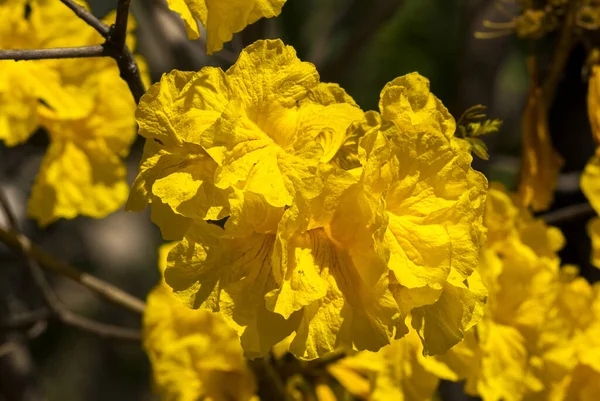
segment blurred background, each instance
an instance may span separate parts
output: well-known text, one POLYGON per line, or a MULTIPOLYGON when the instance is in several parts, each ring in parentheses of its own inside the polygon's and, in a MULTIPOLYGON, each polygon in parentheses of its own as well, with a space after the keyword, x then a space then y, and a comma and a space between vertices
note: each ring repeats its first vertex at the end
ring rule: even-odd
MULTIPOLYGON (((260 21, 236 35, 223 51, 213 56, 206 56, 203 41, 187 41, 181 20, 167 8, 163 0, 133 0, 132 9, 138 23, 138 50, 148 61, 153 81, 172 69, 197 70, 207 65, 230 66, 243 47, 261 38, 280 38, 296 48, 300 58, 316 64, 323 81, 338 82, 365 110, 377 109, 380 91, 385 83, 408 72, 417 71, 430 79, 432 89, 457 119, 470 106, 481 104, 488 106, 488 116, 504 120, 502 131, 486 139, 491 156, 489 161, 476 160, 474 165, 492 180, 497 180, 514 189, 520 166, 520 119, 528 89, 526 62, 527 45, 511 35, 492 40, 475 39, 474 32, 482 29, 482 20, 507 21, 511 17, 498 11, 490 0, 288 0, 279 18, 260 21)), ((39 333, 0 332, 0 400, 10 401, 17 390, 27 389, 26 400, 95 401, 152 400, 148 362, 138 343, 107 341, 58 324, 38 328, 39 333)), ((0 178, 27 236, 54 255, 143 299, 158 280, 157 248, 161 242, 159 230, 150 222, 148 213, 118 212, 102 220, 83 218, 58 222, 43 230, 26 218, 27 199, 47 143, 46 133, 40 132, 24 145, 9 149, 0 146, 0 178)), ((553 210, 586 202, 579 188, 579 175, 594 149, 586 114, 586 84, 582 78, 583 49, 574 49, 551 111, 551 132, 554 145, 565 159, 553 210)), ((0 245, 0 315, 9 316, 43 307, 42 299, 23 266, 22 258, 0 245)), ((48 276, 61 299, 71 310, 99 320, 133 328, 141 326, 137 316, 103 302, 84 288, 60 277, 48 276)), ((599 272, 588 264, 590 244, 584 225, 591 213, 559 223, 569 242, 561 254, 564 263, 579 264, 584 275, 593 282, 600 278, 599 272)), ((130 182, 135 178, 143 144, 139 138, 127 160, 130 182)), ((95 15, 103 16, 116 6, 117 0, 88 0, 95 15)), ((447 400, 467 399, 456 385, 444 384, 440 390, 441 398, 447 400)), ((7 223, 0 215, 0 225, 7 223)))

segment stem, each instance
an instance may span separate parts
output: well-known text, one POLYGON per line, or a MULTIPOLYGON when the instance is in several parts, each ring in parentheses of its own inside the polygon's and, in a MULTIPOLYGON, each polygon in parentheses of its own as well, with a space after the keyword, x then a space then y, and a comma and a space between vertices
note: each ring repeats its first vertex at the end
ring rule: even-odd
POLYGON ((117 19, 114 29, 110 28, 86 9, 73 1, 75 0, 61 0, 62 3, 72 10, 75 14, 98 32, 102 36, 106 39, 104 46, 106 53, 105 55, 113 58, 117 63, 120 73, 120 77, 127 83, 137 105, 146 90, 145 86, 141 78, 139 68, 133 54, 125 43, 126 41, 128 12, 130 0, 119 0, 117 11, 117 19))
POLYGON ((555 225, 563 222, 572 221, 585 216, 591 215, 594 213, 594 209, 592 207, 589 203, 582 203, 569 206, 546 213, 539 215, 547 224, 551 225, 555 225))
POLYGON ((24 50, 0 50, 0 60, 17 60, 15 61, 26 60, 55 59, 74 58, 103 57, 108 55, 103 45, 97 45, 95 46, 90 46, 67 48, 34 49, 24 50))
POLYGON ((126 42, 127 30, 129 11, 130 4, 131 0, 119 0, 118 4, 117 9, 116 21, 111 36, 113 38, 113 42, 116 48, 120 49, 124 49, 126 42))
MULTIPOLYGON (((32 243, 28 251, 29 254, 41 267, 54 273, 68 278, 88 288, 114 304, 142 315, 145 308, 145 303, 141 300, 116 287, 111 284, 106 282, 87 273, 83 273, 65 262, 60 260, 45 252, 37 245, 32 243)), ((19 241, 18 236, 14 231, 10 231, 0 228, 0 241, 10 248, 17 251, 24 253, 19 241)))
POLYGON ((62 0, 60 1, 69 8, 81 19, 93 28, 105 38, 108 38, 110 35, 110 28, 97 18, 90 12, 87 9, 71 0, 62 0))
MULTIPOLYGON (((12 210, 4 191, 0 190, 0 207, 3 211, 14 233, 15 244, 17 248, 25 257, 32 278, 42 294, 51 318, 55 318, 62 323, 94 334, 104 338, 115 338, 128 340, 139 341, 141 337, 139 331, 123 328, 116 326, 99 322, 93 320, 76 314, 67 309, 58 298, 46 278, 37 259, 33 257, 31 241, 20 232, 16 216, 12 210)), ((49 318, 44 318, 39 321, 47 321, 49 318)))
POLYGON ((567 62, 572 49, 575 43, 574 38, 573 40, 576 15, 579 5, 579 0, 572 0, 567 11, 564 24, 562 27, 553 60, 550 69, 543 85, 543 89, 546 101, 546 107, 549 109, 554 99, 557 87, 563 75, 563 71, 567 62))

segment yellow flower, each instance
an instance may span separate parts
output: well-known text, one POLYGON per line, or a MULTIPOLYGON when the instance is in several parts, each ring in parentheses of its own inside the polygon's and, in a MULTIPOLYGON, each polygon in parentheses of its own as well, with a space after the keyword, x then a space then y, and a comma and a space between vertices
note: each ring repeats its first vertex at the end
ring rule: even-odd
POLYGON ((460 340, 463 331, 478 320, 485 295, 474 273, 484 229, 481 224, 486 178, 472 170, 470 152, 453 135, 455 123, 441 103, 429 91, 428 82, 417 73, 396 79, 382 93, 382 117, 371 111, 365 116, 352 99, 338 85, 321 83, 313 65, 298 60, 293 49, 278 41, 259 41, 244 50, 235 65, 225 72, 217 68, 205 68, 196 74, 176 71, 166 75, 142 98, 137 115, 141 135, 147 138, 143 159, 127 207, 141 211, 149 202, 164 235, 184 240, 170 252, 166 281, 189 307, 217 311, 238 331, 246 357, 262 356, 274 345, 290 335, 290 351, 300 358, 313 359, 339 348, 377 350, 405 334, 404 317, 413 309, 420 314, 414 323, 426 341, 427 353, 441 352, 460 340), (176 215, 176 228, 168 225, 176 215))
MULTIPOLYGON (((589 160, 581 177, 581 188, 584 193, 597 214, 600 213, 600 156, 597 151, 596 154, 589 160)), ((595 267, 600 268, 600 219, 597 216, 588 222, 587 230, 592 242, 592 249, 591 262, 595 267)))
POLYGON ((563 161, 559 154, 552 147, 548 125, 548 113, 543 94, 540 88, 532 87, 523 116, 522 127, 522 148, 523 158, 519 191, 522 202, 527 207, 531 206, 534 211, 540 211, 547 210, 551 205, 558 177, 563 161))
MULTIPOLYGON (((29 61, 25 62, 0 61, 0 137, 9 147, 24 142, 39 127, 44 127, 50 137, 50 144, 32 190, 28 213, 43 226, 61 218, 73 218, 80 214, 98 218, 103 217, 121 207, 127 198, 126 168, 121 159, 128 154, 130 145, 135 137, 134 102, 125 82, 121 80, 116 63, 111 58, 29 61)), ((94 45, 103 43, 103 38, 62 4, 50 0, 18 1, 4 2, 0 7, 0 16, 4 14, 6 23, 0 28, 0 48, 47 48, 94 45)), ((128 44, 134 45, 133 36, 128 35, 128 44)))
MULTIPOLYGON (((199 399, 216 400, 232 399, 237 400, 257 400, 255 380, 244 359, 237 335, 218 315, 204 310, 192 310, 182 305, 177 298, 173 296, 171 288, 161 280, 160 284, 151 291, 143 321, 143 345, 151 361, 155 391, 163 400, 174 401, 194 401, 199 399)), ((159 270, 164 271, 168 251, 173 245, 169 244, 161 246, 159 254, 159 270)))
POLYGON ((231 1, 213 0, 166 0, 169 7, 180 15, 184 22, 189 39, 198 39, 201 33, 198 21, 200 21, 206 30, 207 53, 211 54, 222 49, 224 44, 232 39, 233 34, 239 32, 249 25, 264 17, 271 18, 279 15, 286 0, 235 0, 231 1))
POLYGON ((327 367, 328 372, 349 392, 356 397, 375 401, 397 400, 402 401, 426 401, 434 399, 434 395, 439 383, 438 377, 427 369, 428 365, 427 358, 423 354, 423 347, 416 332, 412 330, 401 339, 396 340, 376 353, 365 351, 355 354, 327 367))

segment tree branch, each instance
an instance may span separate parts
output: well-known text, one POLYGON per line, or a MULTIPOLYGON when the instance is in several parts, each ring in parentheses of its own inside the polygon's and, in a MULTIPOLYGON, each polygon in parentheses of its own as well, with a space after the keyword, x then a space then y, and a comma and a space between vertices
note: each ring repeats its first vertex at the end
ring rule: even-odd
POLYGON ((102 36, 106 39, 104 46, 106 52, 106 56, 112 57, 117 63, 120 73, 121 78, 126 81, 133 96, 137 104, 146 90, 145 86, 141 78, 140 71, 134 56, 126 44, 127 26, 128 12, 130 0, 119 0, 116 23, 114 30, 106 25, 86 9, 73 1, 75 0, 61 0, 62 3, 72 10, 75 14, 98 32, 102 36))
POLYGON ((594 210, 590 204, 586 202, 586 203, 577 204, 569 206, 539 215, 547 224, 552 225, 561 224, 559 223, 570 221, 593 214, 594 210))
POLYGON ((17 330, 27 329, 36 324, 37 322, 50 319, 52 315, 48 309, 44 308, 39 310, 25 312, 0 321, 0 331, 17 330))
POLYGON ((0 60, 13 60, 17 61, 28 60, 53 59, 76 58, 103 57, 109 55, 103 45, 97 45, 95 46, 90 46, 67 48, 34 49, 20 50, 0 50, 0 60))
MULTIPOLYGON (((67 263, 56 258, 42 250, 38 245, 31 243, 28 253, 41 267, 54 273, 68 278, 86 287, 104 298, 114 304, 140 314, 142 314, 145 308, 144 302, 113 285, 91 275, 80 271, 67 263)), ((20 245, 17 234, 13 231, 7 230, 0 228, 0 241, 10 248, 17 251, 24 253, 24 251, 20 245)), ((27 237, 20 235, 24 238, 27 237)))
POLYGON ((564 24, 559 35, 559 38, 551 65, 550 70, 543 85, 543 89, 546 100, 546 105, 549 109, 553 101, 557 87, 563 77, 563 71, 575 42, 573 29, 575 26, 575 20, 580 4, 580 0, 572 0, 569 5, 565 18, 564 24))
POLYGON ((116 48, 121 49, 125 48, 127 34, 127 30, 129 11, 130 4, 131 0, 119 0, 118 4, 117 9, 116 21, 111 33, 111 37, 116 48))
POLYGON ((106 39, 110 36, 110 28, 97 18, 90 12, 85 8, 72 0, 61 0, 61 2, 69 8, 81 19, 97 31, 102 36, 106 39))
MULTIPOLYGON (((32 255, 31 251, 32 247, 30 240, 20 233, 17 219, 10 206, 4 192, 0 188, 0 207, 6 216, 13 231, 16 235, 15 238, 21 252, 25 256, 30 273, 36 285, 42 293, 46 304, 51 315, 62 323, 94 334, 104 338, 115 338, 119 339, 139 341, 141 337, 138 331, 102 323, 87 318, 76 314, 67 309, 57 297, 47 280, 37 261, 32 255)), ((44 318, 41 320, 48 320, 44 318)))

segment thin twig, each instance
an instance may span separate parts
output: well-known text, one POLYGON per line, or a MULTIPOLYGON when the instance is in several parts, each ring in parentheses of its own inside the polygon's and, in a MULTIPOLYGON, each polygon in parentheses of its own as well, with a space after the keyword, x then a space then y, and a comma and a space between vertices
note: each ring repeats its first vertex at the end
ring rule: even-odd
MULTIPOLYGON (((82 272, 65 262, 54 257, 43 250, 37 245, 32 243, 29 250, 29 255, 39 263, 41 267, 54 273, 68 278, 88 288, 114 304, 140 314, 142 314, 145 308, 144 302, 113 285, 102 280, 87 273, 82 272)), ((12 231, 4 229, 0 227, 0 241, 10 248, 22 252, 17 235, 12 231)))
POLYGON ((54 313, 47 309, 28 312, 15 316, 9 319, 0 321, 0 332, 10 330, 21 330, 31 328, 41 321, 46 321, 55 319, 64 324, 101 337, 122 340, 139 341, 141 337, 139 330, 130 329, 108 324, 101 323, 75 314, 65 308, 61 305, 58 313, 54 313))
POLYGON ((111 338, 137 341, 141 338, 138 331, 98 322, 76 314, 67 309, 57 297, 47 280, 40 266, 35 258, 31 254, 32 245, 30 240, 20 233, 17 219, 11 208, 5 193, 0 189, 0 206, 5 214, 13 232, 16 233, 16 239, 20 249, 26 259, 28 268, 33 279, 43 296, 49 311, 53 317, 57 319, 64 324, 89 332, 104 338, 111 338))
POLYGON ((81 19, 93 28, 105 38, 108 38, 110 35, 110 28, 97 18, 90 12, 85 8, 72 0, 62 0, 60 1, 69 8, 81 19))
POLYGON ((594 210, 590 204, 586 202, 587 203, 577 204, 573 205, 562 208, 546 213, 540 215, 539 217, 543 219, 546 223, 550 225, 554 225, 573 220, 593 214, 594 210))
POLYGON ((125 46, 127 34, 127 30, 128 20, 129 14, 130 0, 119 0, 117 8, 116 22, 112 30, 111 34, 115 47, 122 50, 125 46))
POLYGON ((121 78, 126 81, 137 105, 146 89, 141 77, 139 68, 134 56, 126 44, 128 10, 129 6, 130 0, 119 0, 117 15, 117 23, 114 29, 106 25, 83 7, 74 2, 74 0, 61 0, 61 2, 71 9, 75 14, 98 32, 102 36, 106 39, 104 46, 107 52, 106 55, 112 57, 117 63, 120 73, 121 78), (127 9, 127 15, 123 14, 126 7, 127 9), (126 30, 122 33, 123 25, 126 30))
POLYGON ((52 315, 48 309, 44 308, 39 310, 33 311, 29 311, 9 318, 5 320, 0 320, 0 332, 2 331, 9 330, 26 329, 36 324, 37 322, 50 319, 52 315))
POLYGON ((102 338, 124 340, 137 342, 141 340, 141 334, 139 330, 125 328, 109 324, 101 323, 73 313, 73 312, 63 309, 58 316, 61 322, 65 324, 93 334, 102 338))
POLYGON ((547 76, 544 82, 543 89, 546 101, 546 105, 549 109, 553 101, 557 87, 563 76, 563 71, 575 43, 574 36, 575 19, 579 8, 579 0, 574 0, 570 2, 569 8, 566 13, 564 24, 561 30, 551 66, 547 76))
POLYGON ((95 46, 90 46, 66 48, 33 49, 21 50, 0 50, 0 60, 29 60, 52 59, 77 58, 104 57, 108 55, 103 45, 97 45, 95 46))

